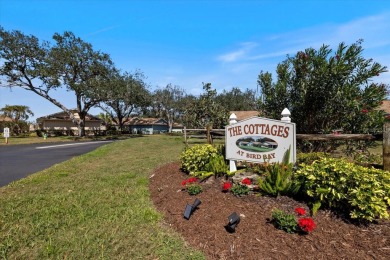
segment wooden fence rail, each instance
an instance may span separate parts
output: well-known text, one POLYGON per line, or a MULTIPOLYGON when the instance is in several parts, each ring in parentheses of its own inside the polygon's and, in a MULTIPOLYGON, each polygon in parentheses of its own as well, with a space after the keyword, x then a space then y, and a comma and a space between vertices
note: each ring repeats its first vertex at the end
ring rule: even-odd
POLYGON ((184 142, 187 143, 189 139, 194 138, 211 140, 211 143, 213 139, 224 139, 225 137, 225 129, 188 129, 184 127, 183 134, 184 132, 184 142), (210 135, 209 138, 211 139, 208 139, 208 134, 210 135))
POLYGON ((296 138, 297 140, 318 141, 341 140, 354 140, 358 141, 363 140, 374 140, 375 138, 373 135, 369 134, 296 134, 296 138))

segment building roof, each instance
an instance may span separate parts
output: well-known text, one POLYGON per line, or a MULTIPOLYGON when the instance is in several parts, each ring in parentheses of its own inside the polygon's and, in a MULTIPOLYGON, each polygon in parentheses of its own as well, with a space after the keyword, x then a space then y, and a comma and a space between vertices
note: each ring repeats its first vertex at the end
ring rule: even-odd
MULTIPOLYGON (((66 112, 62 111, 63 112, 60 112, 37 118, 37 120, 35 121, 40 122, 46 120, 71 120, 69 116, 66 112)), ((87 114, 85 118, 88 121, 104 121, 99 118, 89 114, 87 114)), ((79 114, 75 111, 77 110, 71 110, 74 114, 75 118, 79 118, 79 114)))
POLYGON ((126 120, 125 125, 167 125, 167 121, 161 118, 147 118, 131 117, 127 122, 126 120))
POLYGON ((259 116, 260 112, 255 110, 251 111, 230 111, 230 114, 234 113, 237 117, 237 121, 240 121, 251 117, 258 116, 259 116))
POLYGON ((383 100, 381 106, 380 104, 379 110, 383 110, 386 114, 390 114, 390 100, 383 100))
POLYGON ((0 122, 12 122, 12 119, 9 117, 8 116, 0 115, 0 122))

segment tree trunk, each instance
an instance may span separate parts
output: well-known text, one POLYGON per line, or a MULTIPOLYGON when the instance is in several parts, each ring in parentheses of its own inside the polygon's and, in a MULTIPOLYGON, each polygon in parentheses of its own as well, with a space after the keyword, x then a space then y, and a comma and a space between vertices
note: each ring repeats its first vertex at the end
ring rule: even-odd
POLYGON ((80 118, 79 125, 78 123, 79 133, 79 137, 84 137, 85 135, 85 116, 84 118, 80 118))

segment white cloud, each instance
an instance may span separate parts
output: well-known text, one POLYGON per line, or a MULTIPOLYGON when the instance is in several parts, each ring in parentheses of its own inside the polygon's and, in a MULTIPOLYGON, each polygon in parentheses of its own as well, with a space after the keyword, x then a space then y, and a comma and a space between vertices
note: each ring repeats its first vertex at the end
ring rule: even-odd
POLYGON ((111 27, 107 27, 94 32, 92 32, 86 35, 87 36, 91 36, 99 34, 105 32, 110 31, 119 27, 121 26, 109 26, 111 27))
MULTIPOLYGON (((221 82, 232 82, 239 77, 242 82, 249 82, 245 78, 252 77, 258 74, 259 70, 274 72, 276 65, 284 60, 287 55, 292 55, 301 50, 311 47, 317 49, 323 45, 328 45, 334 50, 338 47, 339 43, 344 42, 348 45, 355 43, 359 38, 364 40, 362 45, 365 50, 363 56, 367 58, 371 58, 385 66, 390 67, 388 56, 390 52, 390 12, 385 12, 377 15, 368 16, 346 22, 342 24, 328 23, 287 32, 275 35, 270 35, 257 42, 242 43, 239 48, 231 52, 218 56, 217 60, 221 62, 221 67, 224 71, 226 79, 221 82)), ((385 83, 389 84, 390 73, 388 72, 375 79, 385 83)), ((217 72, 215 74, 223 74, 217 72)))
POLYGON ((239 49, 225 54, 223 54, 217 57, 218 60, 225 62, 232 62, 236 61, 241 58, 245 57, 245 55, 251 51, 251 50, 257 46, 257 44, 253 42, 244 42, 240 44, 241 46, 239 49))

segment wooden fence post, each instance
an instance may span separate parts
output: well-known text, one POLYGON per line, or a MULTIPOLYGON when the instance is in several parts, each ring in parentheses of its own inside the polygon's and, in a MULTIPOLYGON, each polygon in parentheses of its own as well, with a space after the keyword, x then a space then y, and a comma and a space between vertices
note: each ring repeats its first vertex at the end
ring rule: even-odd
POLYGON ((184 131, 183 129, 184 133, 184 138, 186 145, 187 143, 187 139, 186 128, 184 125, 184 131))
POLYGON ((208 144, 212 144, 213 142, 211 135, 211 131, 212 127, 211 125, 207 125, 206 128, 206 135, 208 144))
POLYGON ((385 122, 383 128, 383 169, 387 171, 390 171, 390 122, 385 122))

